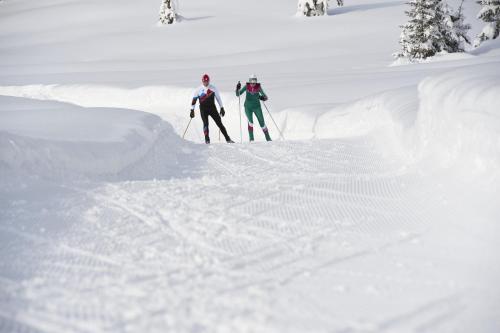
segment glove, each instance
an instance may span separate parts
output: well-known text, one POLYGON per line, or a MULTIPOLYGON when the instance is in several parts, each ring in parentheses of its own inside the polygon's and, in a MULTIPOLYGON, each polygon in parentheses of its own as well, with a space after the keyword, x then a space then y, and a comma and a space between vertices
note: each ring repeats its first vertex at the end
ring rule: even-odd
POLYGON ((221 107, 220 112, 221 117, 224 117, 225 113, 225 111, 223 107, 221 107))
POLYGON ((269 100, 268 99, 268 97, 264 95, 262 96, 260 96, 260 100, 265 101, 269 100))
POLYGON ((236 86, 236 90, 239 91, 241 88, 241 84, 239 81, 236 86))
POLYGON ((195 113, 194 110, 191 110, 190 113, 190 117, 193 118, 195 117, 195 113))

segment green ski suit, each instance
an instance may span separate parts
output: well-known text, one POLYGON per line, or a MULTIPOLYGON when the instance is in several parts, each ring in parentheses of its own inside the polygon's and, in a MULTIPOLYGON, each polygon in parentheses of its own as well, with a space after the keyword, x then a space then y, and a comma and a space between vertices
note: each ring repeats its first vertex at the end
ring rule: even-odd
POLYGON ((264 92, 259 83, 254 84, 253 86, 248 82, 244 87, 239 90, 240 91, 236 90, 236 96, 239 96, 246 92, 246 97, 244 105, 245 109, 245 113, 247 117, 248 121, 248 129, 250 142, 254 140, 253 123, 253 114, 255 114, 260 125, 263 131, 267 141, 271 141, 268 129, 265 124, 263 113, 261 108, 260 99, 267 100, 267 96, 264 92))

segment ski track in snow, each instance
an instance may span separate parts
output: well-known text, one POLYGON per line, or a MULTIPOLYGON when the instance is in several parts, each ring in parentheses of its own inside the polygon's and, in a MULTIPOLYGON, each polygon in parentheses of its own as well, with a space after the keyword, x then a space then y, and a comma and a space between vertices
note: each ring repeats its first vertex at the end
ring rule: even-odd
POLYGON ((424 240, 433 237, 430 222, 442 208, 443 196, 438 186, 409 171, 402 171, 400 162, 382 157, 367 138, 356 139, 261 143, 240 145, 214 145, 197 151, 206 161, 206 165, 188 166, 195 169, 188 178, 64 185, 57 196, 39 200, 40 213, 24 210, 22 202, 7 200, 8 209, 2 209, 2 270, 11 276, 1 276, 0 332, 109 332, 114 331, 147 332, 244 331, 277 332, 323 331, 325 327, 338 332, 367 331, 433 331, 453 321, 455 326, 466 306, 467 291, 481 287, 452 275, 453 253, 449 252, 438 258, 425 250, 424 240), (54 231, 58 237, 44 237, 46 231, 36 229, 38 214, 64 227, 54 231), (354 298, 367 300, 363 304, 350 302, 354 298), (353 322, 351 311, 358 314, 353 322))

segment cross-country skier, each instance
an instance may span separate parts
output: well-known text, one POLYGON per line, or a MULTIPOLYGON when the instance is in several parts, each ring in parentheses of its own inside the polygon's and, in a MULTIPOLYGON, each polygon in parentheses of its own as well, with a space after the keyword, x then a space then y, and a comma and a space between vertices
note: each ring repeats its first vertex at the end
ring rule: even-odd
POLYGON ((205 143, 210 144, 209 129, 209 121, 208 117, 211 116, 219 128, 222 134, 223 134, 227 143, 234 143, 229 136, 220 118, 225 116, 225 112, 220 95, 216 87, 210 83, 210 77, 205 73, 202 78, 202 84, 195 92, 192 100, 192 104, 190 112, 190 117, 194 119, 195 113, 194 111, 197 100, 199 100, 201 117, 203 122, 203 129, 205 137, 205 143), (215 98, 220 108, 220 117, 215 104, 215 98))
POLYGON ((254 141, 254 132, 253 115, 254 113, 263 131, 267 141, 271 141, 268 129, 265 124, 264 118, 261 106, 260 101, 266 101, 268 98, 264 92, 262 88, 255 75, 251 75, 245 87, 241 88, 241 84, 239 81, 236 87, 236 96, 239 96, 246 92, 246 97, 244 105, 245 109, 245 113, 247 117, 248 121, 248 127, 249 137, 250 141, 254 141))

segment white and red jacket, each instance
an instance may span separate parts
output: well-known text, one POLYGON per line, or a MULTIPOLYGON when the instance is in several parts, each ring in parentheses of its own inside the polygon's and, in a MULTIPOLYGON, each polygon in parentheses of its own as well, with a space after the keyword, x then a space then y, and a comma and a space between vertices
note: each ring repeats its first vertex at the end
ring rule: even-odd
POLYGON ((218 90, 214 85, 210 84, 206 87, 203 85, 196 89, 194 93, 192 103, 191 110, 195 110, 196 101, 199 100, 200 106, 200 110, 205 111, 217 110, 215 104, 215 98, 220 108, 224 107, 218 90))

